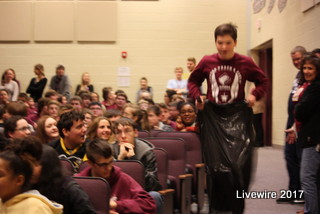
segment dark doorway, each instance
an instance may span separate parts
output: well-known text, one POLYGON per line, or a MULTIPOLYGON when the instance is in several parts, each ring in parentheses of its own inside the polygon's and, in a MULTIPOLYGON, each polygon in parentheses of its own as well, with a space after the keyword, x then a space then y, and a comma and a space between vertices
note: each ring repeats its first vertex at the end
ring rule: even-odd
POLYGON ((265 103, 265 109, 262 115, 263 138, 263 145, 268 146, 272 146, 272 69, 273 65, 272 54, 272 40, 261 45, 254 49, 253 48, 253 53, 255 54, 258 59, 258 64, 261 69, 265 72, 269 80, 269 86, 266 94, 265 103))

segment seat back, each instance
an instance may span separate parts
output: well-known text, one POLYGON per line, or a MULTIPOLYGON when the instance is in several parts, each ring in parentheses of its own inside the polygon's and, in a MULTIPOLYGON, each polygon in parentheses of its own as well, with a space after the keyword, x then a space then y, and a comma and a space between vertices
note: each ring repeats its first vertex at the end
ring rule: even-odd
MULTIPOLYGON (((186 149, 184 140, 180 138, 160 138, 156 137, 158 138, 146 138, 149 142, 153 144, 155 147, 162 148, 167 152, 168 156, 168 175, 169 175, 173 176, 179 183, 179 175, 185 174, 186 160, 186 149)), ((177 193, 178 195, 180 190, 180 186, 178 182, 176 187, 177 193)), ((179 199, 179 194, 178 196, 179 199)))
POLYGON ((97 177, 73 177, 74 179, 81 187, 87 194, 92 204, 95 209, 97 214, 108 214, 109 212, 109 203, 111 191, 110 187, 108 183, 105 179, 97 177))
POLYGON ((141 138, 151 137, 151 133, 147 131, 142 131, 144 130, 138 132, 138 137, 141 138))
POLYGON ((160 183, 162 187, 162 189, 167 189, 168 169, 168 155, 166 151, 162 148, 154 148, 153 151, 156 157, 157 165, 157 175, 160 183))
POLYGON ((62 167, 63 173, 66 176, 71 176, 75 173, 74 168, 72 164, 69 160, 65 159, 59 159, 62 167))
POLYGON ((189 164, 193 166, 196 164, 202 163, 203 162, 202 158, 202 154, 201 143, 200 138, 198 134, 194 132, 180 132, 177 131, 173 132, 159 132, 154 136, 157 137, 171 137, 180 138, 184 140, 186 144, 186 160, 187 164, 189 164))
POLYGON ((81 162, 81 163, 79 167, 79 172, 80 172, 89 166, 89 165, 88 161, 85 161, 81 162))
POLYGON ((156 136, 157 137, 177 137, 185 140, 186 146, 186 161, 188 170, 194 175, 193 177, 193 181, 192 190, 194 195, 195 193, 198 206, 198 209, 202 209, 204 202, 204 192, 205 186, 204 182, 205 178, 204 166, 199 168, 199 166, 197 169, 196 165, 198 165, 203 162, 202 157, 202 151, 200 138, 198 134, 194 132, 180 132, 174 131, 176 132, 158 132, 156 136))
POLYGON ((140 161, 134 160, 118 160, 114 162, 114 165, 117 166, 122 169, 122 171, 129 175, 130 176, 142 186, 142 188, 145 188, 145 169, 143 165, 140 161))

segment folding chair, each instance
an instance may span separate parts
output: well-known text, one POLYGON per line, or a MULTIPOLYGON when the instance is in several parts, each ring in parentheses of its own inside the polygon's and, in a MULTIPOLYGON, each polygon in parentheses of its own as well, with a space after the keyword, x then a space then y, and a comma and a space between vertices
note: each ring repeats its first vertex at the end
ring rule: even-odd
POLYGON ((109 203, 111 190, 109 185, 107 181, 105 179, 98 177, 73 177, 76 182, 81 186, 83 190, 87 193, 90 200, 97 213, 98 214, 109 214, 109 203))

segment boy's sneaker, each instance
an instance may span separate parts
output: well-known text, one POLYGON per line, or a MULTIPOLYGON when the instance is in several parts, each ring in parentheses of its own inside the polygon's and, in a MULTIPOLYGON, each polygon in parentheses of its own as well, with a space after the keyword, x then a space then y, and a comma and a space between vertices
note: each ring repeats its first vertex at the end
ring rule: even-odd
POLYGON ((280 204, 289 203, 291 203, 295 200, 292 198, 279 198, 275 201, 280 204))
POLYGON ((294 201, 293 199, 291 203, 294 204, 304 204, 305 203, 304 199, 294 199, 294 201))

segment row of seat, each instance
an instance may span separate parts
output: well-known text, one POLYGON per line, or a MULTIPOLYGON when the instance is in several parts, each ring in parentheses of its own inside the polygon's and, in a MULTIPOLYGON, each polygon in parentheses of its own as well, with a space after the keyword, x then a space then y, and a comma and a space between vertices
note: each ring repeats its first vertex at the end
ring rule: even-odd
MULTIPOLYGON (((154 132, 139 132, 139 137, 155 146, 153 150, 156 155, 159 181, 164 190, 158 191, 163 195, 164 203, 163 213, 174 213, 174 209, 182 214, 187 214, 191 213, 192 193, 198 206, 198 214, 203 207, 204 201, 204 181, 205 177, 204 166, 202 162, 201 147, 199 136, 195 133, 191 132, 165 132, 158 131, 154 132), (168 187, 168 179, 170 184, 168 187)), ((120 167, 126 173, 132 177, 144 188, 144 166, 138 161, 116 161, 115 165, 120 167)), ((97 199, 96 193, 91 193, 95 188, 83 188, 87 192, 94 206, 99 214, 104 212, 100 207, 94 204, 100 204, 94 201, 97 199)), ((65 160, 61 160, 67 172, 71 175, 74 173, 71 165, 65 160)), ((91 185, 91 180, 81 181, 80 182, 78 177, 76 180, 81 186, 86 185, 91 185)), ((80 172, 87 164, 85 161, 80 167, 80 172)))
MULTIPOLYGON (((149 132, 145 131, 140 131, 138 134, 139 137, 144 139, 152 143, 155 147, 164 148, 168 152, 169 168, 169 175, 175 175, 177 178, 178 169, 180 169, 179 173, 183 174, 187 173, 193 175, 192 180, 192 193, 196 202, 198 206, 197 208, 198 214, 202 208, 204 204, 205 182, 205 167, 203 163, 202 157, 201 146, 200 138, 197 133, 191 132, 175 132, 153 131, 149 132), (181 169, 187 169, 188 170, 183 171, 181 169)), ((179 197, 180 188, 178 185, 178 197, 181 201, 181 203, 185 202, 186 209, 184 209, 184 205, 180 206, 180 210, 185 210, 188 214, 187 210, 190 210, 189 202, 191 202, 189 196, 183 195, 185 193, 181 193, 184 198, 179 197)))

